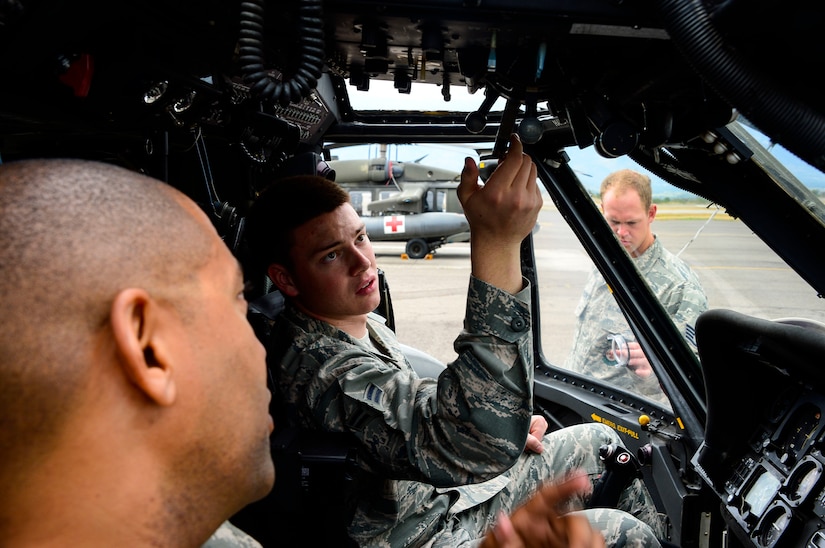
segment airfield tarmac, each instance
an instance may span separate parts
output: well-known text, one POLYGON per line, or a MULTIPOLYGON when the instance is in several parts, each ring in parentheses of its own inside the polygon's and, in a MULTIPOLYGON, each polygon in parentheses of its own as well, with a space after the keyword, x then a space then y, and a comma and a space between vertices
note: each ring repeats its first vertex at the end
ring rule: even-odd
MULTIPOLYGON (((687 244, 681 255, 695 270, 703 285, 711 308, 726 308, 764 318, 803 317, 825 322, 825 302, 741 222, 700 205, 686 204, 659 204, 659 212, 653 226, 654 231, 668 249, 677 254, 687 244)), ((470 268, 468 243, 448 244, 438 249, 432 259, 413 260, 402 258, 404 242, 374 242, 378 267, 386 272, 395 312, 396 330, 400 341, 424 351, 445 362, 455 359, 452 343, 462 327, 470 268)), ((574 333, 574 311, 592 263, 555 207, 546 203, 539 217, 540 229, 534 235, 541 307, 542 344, 546 357, 553 362, 564 360, 574 333)))

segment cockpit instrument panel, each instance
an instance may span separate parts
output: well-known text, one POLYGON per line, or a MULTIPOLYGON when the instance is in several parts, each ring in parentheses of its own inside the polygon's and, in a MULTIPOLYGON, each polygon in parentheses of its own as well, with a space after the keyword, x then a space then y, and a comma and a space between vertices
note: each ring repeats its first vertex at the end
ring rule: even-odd
POLYGON ((763 548, 782 546, 825 546, 825 480, 823 472, 825 465, 825 383, 818 363, 825 350, 823 333, 801 326, 744 317, 730 311, 712 311, 705 320, 704 329, 696 325, 708 395, 708 406, 714 408, 714 416, 728 419, 708 422, 704 441, 692 460, 700 476, 716 490, 722 500, 724 520, 743 543, 763 548), (741 382, 749 382, 749 389, 735 393, 725 388, 741 382), (801 377, 812 381, 803 383, 801 377))

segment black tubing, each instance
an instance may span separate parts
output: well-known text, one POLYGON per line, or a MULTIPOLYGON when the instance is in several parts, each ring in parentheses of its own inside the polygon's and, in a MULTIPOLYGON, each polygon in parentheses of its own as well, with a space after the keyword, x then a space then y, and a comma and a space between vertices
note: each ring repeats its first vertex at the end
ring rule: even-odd
POLYGON ((316 86, 324 65, 324 38, 321 0, 300 0, 298 23, 300 28, 298 46, 296 53, 299 57, 299 68, 290 79, 277 80, 271 77, 266 68, 263 54, 264 32, 264 0, 249 0, 241 3, 240 22, 240 61, 244 80, 250 87, 250 92, 266 101, 277 102, 284 107, 291 103, 297 103, 309 95, 316 86))
POLYGON ((737 55, 726 47, 723 39, 712 24, 710 15, 701 0, 662 0, 660 10, 667 30, 676 45, 689 62, 726 101, 736 108, 758 128, 792 152, 821 171, 825 171, 825 118, 807 105, 777 90, 773 82, 757 74, 737 55))

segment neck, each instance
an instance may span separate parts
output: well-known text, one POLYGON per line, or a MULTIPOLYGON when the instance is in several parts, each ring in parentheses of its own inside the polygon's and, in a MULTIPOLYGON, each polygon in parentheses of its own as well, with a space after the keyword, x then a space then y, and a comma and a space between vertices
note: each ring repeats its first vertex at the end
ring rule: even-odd
POLYGON ((357 339, 361 339, 368 334, 366 316, 362 317, 360 317, 337 322, 328 322, 349 335, 357 339))
POLYGON ((635 258, 639 257, 645 253, 653 244, 655 240, 655 236, 652 233, 643 243, 643 244, 639 246, 631 256, 635 258))
MULTIPOLYGON (((20 472, 4 494, 0 509, 0 537, 5 546, 198 546, 203 544, 222 521, 198 504, 197 493, 187 493, 168 481, 168 475, 156 465, 151 453, 133 439, 115 434, 103 434, 100 429, 83 429, 76 420, 67 431, 72 432, 46 454, 31 455, 30 466, 20 472)), ((122 423, 128 419, 120 414, 114 423, 108 423, 107 428, 115 428, 118 420, 122 423)))
POLYGON ((302 306, 300 302, 295 301, 294 303, 297 308, 306 315, 317 320, 327 323, 343 331, 354 338, 363 338, 367 333, 367 320, 368 314, 354 315, 339 317, 321 315, 314 313, 302 306))
MULTIPOLYGON (((201 522, 202 518, 197 510, 190 508, 188 516, 171 510, 168 504, 164 508, 162 489, 150 496, 144 488, 128 490, 117 484, 130 474, 144 481, 148 480, 132 469, 122 469, 119 476, 106 484, 97 482, 100 477, 76 476, 71 481, 59 483, 49 482, 22 496, 4 501, 4 506, 11 514, 0 515, 0 532, 4 545, 54 547, 77 546, 128 546, 143 547, 201 546, 221 523, 208 524, 201 522)), ((27 487, 35 487, 39 482, 32 482, 27 487)))

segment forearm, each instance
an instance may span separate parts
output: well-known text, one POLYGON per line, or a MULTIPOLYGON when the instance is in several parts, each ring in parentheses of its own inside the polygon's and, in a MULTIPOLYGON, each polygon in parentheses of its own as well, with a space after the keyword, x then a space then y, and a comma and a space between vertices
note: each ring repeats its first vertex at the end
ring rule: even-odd
POLYGON ((523 289, 520 252, 520 243, 510 242, 499 242, 486 237, 478 237, 474 238, 471 233, 471 272, 473 276, 491 285, 513 294, 517 293, 523 289))

